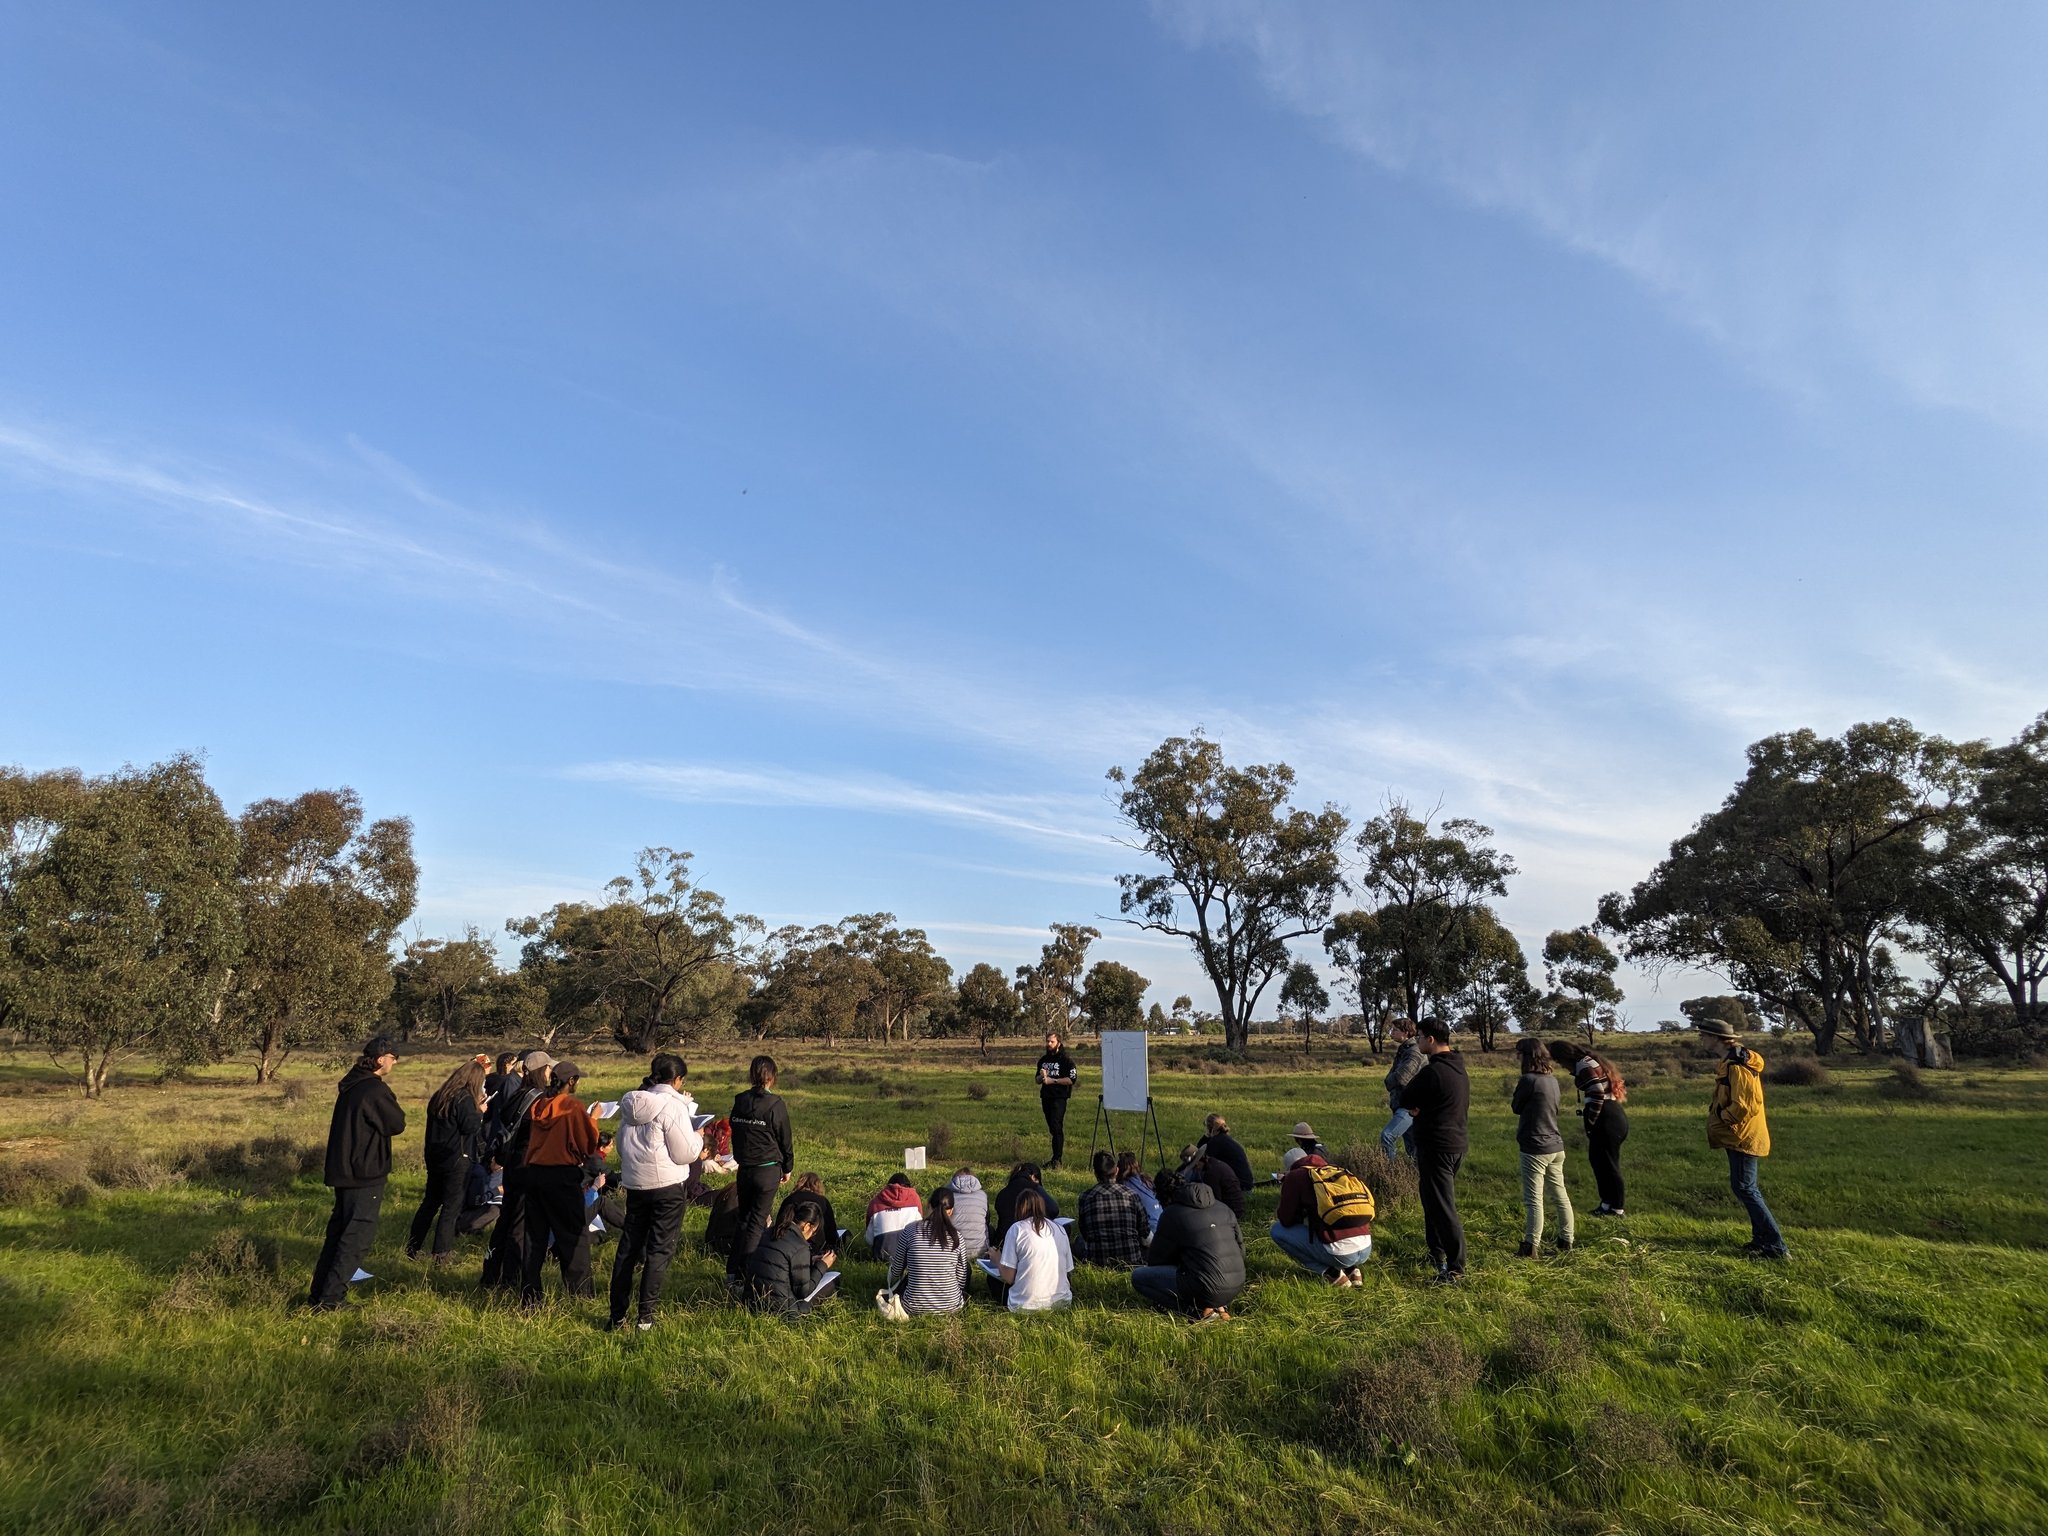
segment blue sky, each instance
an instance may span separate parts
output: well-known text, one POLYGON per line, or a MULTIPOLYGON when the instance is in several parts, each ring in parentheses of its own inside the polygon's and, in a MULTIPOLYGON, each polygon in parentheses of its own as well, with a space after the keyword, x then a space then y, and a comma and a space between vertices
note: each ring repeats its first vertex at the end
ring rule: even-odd
MULTIPOLYGON (((1525 871, 1503 911, 1530 949, 1641 873, 1739 775, 1743 745, 1768 731, 1899 714, 1949 734, 2009 737, 2047 703, 2039 582, 2048 390, 2048 96, 2037 85, 2048 14, 2031 7, 1386 7, 1225 1, 1011 7, 111 6, 81 3, 0 11, 0 555, 8 600, 0 759, 100 769, 198 748, 229 804, 341 782, 417 824, 428 934, 589 896, 644 843, 693 849, 704 881, 774 923, 886 909, 925 927, 956 966, 1028 959, 1045 924, 1114 913, 1107 768, 1200 724, 1236 759, 1294 763, 1305 794, 1369 814, 1391 791, 1489 822, 1525 871)), ((1114 934, 1099 951, 1203 997, 1179 949, 1114 934)), ((1647 1024, 1695 987, 1633 980, 1629 1013, 1647 1024)))

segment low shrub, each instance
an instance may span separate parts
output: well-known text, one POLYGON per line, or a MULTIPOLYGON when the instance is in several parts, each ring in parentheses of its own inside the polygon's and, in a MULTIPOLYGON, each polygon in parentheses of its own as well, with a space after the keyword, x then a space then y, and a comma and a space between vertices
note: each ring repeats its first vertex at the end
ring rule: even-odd
POLYGON ((297 1104, 306 1099, 308 1091, 307 1086, 303 1080, 294 1079, 283 1081, 280 1086, 281 1095, 284 1102, 288 1104, 297 1104))
POLYGON ((1878 1091, 1888 1097, 1906 1100, 1926 1100, 1935 1096, 1936 1090, 1926 1079, 1921 1069, 1911 1061, 1899 1059, 1892 1062, 1892 1075, 1879 1082, 1878 1091))
POLYGON ((177 1171, 188 1178, 245 1194, 269 1195, 281 1192, 302 1176, 318 1171, 324 1164, 324 1148, 314 1144, 302 1144, 285 1137, 257 1137, 246 1142, 216 1144, 184 1153, 178 1161, 177 1171))
POLYGON ((1357 1359, 1338 1373, 1328 1392, 1316 1430, 1328 1449, 1356 1457, 1450 1456, 1457 1452, 1451 1425, 1451 1408, 1477 1388, 1484 1372, 1483 1362, 1458 1336, 1431 1329, 1357 1359))
POLYGON ((1775 1085, 1812 1087, 1824 1085, 1831 1081, 1831 1074, 1818 1059, 1806 1056, 1789 1056, 1768 1069, 1765 1075, 1768 1082, 1775 1085))
POLYGON ((967 1096, 970 1100, 978 1103, 986 1100, 989 1096, 990 1090, 987 1084, 978 1082, 968 1084, 966 1091, 967 1096))
POLYGON ((87 1153, 87 1172, 92 1181, 103 1188, 153 1190, 180 1182, 184 1176, 153 1156, 140 1153, 131 1148, 104 1142, 95 1142, 87 1153))
POLYGON ((1417 1175, 1413 1163, 1404 1157, 1389 1159, 1377 1142, 1350 1141, 1335 1153, 1335 1162, 1361 1179, 1372 1192, 1379 1217, 1384 1217, 1417 1199, 1417 1175))
POLYGON ((348 1475, 368 1477, 411 1460, 449 1471, 460 1466, 472 1446, 482 1417, 482 1403, 470 1386, 460 1381, 431 1381, 414 1407, 395 1423, 374 1429, 359 1442, 348 1468, 348 1475))
POLYGON ((1510 1386, 1535 1379, 1563 1377, 1587 1365, 1591 1352, 1577 1318, 1566 1312, 1550 1318, 1536 1312, 1524 1312, 1511 1320, 1506 1340, 1487 1357, 1486 1378, 1496 1386, 1510 1386))
POLYGON ((945 1159, 950 1153, 954 1140, 954 1130, 949 1122, 941 1121, 931 1124, 926 1133, 925 1144, 930 1159, 945 1159))

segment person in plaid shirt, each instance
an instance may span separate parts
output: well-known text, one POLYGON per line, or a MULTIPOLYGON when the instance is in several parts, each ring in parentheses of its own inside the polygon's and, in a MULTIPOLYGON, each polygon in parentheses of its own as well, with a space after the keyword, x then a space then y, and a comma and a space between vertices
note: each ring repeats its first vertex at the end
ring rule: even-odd
POLYGON ((1142 1205, 1127 1187, 1115 1181, 1115 1161, 1107 1151, 1097 1151, 1092 1164, 1097 1183, 1080 1196, 1078 1223, 1080 1239, 1077 1256, 1093 1266, 1129 1270, 1145 1262, 1150 1227, 1142 1205))

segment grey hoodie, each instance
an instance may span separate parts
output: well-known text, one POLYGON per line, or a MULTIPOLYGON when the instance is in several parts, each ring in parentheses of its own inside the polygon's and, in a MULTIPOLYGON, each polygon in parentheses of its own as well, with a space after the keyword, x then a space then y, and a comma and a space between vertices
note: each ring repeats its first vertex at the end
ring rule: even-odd
POLYGON ((961 1236, 970 1258, 978 1256, 988 1247, 990 1233, 988 1196, 976 1175, 962 1172, 955 1175, 947 1185, 954 1195, 953 1223, 961 1236))

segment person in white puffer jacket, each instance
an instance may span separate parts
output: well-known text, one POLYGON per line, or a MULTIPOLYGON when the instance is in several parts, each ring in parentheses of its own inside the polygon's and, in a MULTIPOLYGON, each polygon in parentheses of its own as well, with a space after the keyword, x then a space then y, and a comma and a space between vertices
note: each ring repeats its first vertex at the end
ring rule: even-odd
POLYGON ((677 1250, 686 1202, 684 1186, 690 1167, 704 1156, 704 1140, 692 1124, 698 1105, 679 1085, 687 1068, 681 1057, 664 1053, 653 1058, 647 1082, 622 1096, 616 1144, 621 1158, 621 1180, 626 1190, 626 1222, 614 1261, 610 1290, 610 1327, 624 1328, 633 1294, 634 1270, 640 1270, 637 1328, 650 1330, 667 1270, 677 1250))

